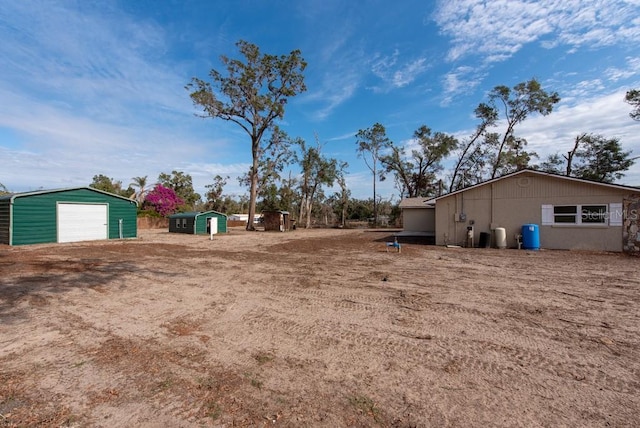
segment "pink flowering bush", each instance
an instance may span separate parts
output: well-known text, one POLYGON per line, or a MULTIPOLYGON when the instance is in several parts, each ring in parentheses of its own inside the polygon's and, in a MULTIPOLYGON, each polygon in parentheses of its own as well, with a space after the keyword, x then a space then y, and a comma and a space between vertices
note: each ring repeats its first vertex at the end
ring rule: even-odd
POLYGON ((174 213, 178 207, 185 202, 177 195, 173 189, 164 186, 158 183, 151 191, 147 193, 145 200, 145 205, 155 210, 159 214, 165 217, 174 213))

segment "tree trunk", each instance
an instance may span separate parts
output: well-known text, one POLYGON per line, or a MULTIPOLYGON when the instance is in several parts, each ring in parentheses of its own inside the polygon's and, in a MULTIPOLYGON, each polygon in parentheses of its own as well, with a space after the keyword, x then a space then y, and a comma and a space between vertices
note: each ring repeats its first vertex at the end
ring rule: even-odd
POLYGON ((587 136, 584 133, 576 137, 575 142, 574 148, 570 151, 568 152, 567 156, 564 156, 567 161, 566 170, 566 176, 571 176, 572 170, 572 162, 576 152, 579 146, 579 143, 587 136))
POLYGON ((305 214, 306 218, 305 223, 305 228, 308 228, 307 229, 311 227, 311 220, 312 202, 312 198, 305 198, 304 203, 303 201, 305 208, 305 214))
POLYGON ((491 176, 491 180, 495 178, 499 168, 502 161, 502 157, 504 149, 511 136, 512 138, 514 126, 516 122, 513 121, 508 123, 508 126, 496 156, 495 165, 494 163, 492 172, 491 176))
POLYGON ((305 207, 305 198, 303 195, 300 200, 299 207, 299 218, 298 216, 299 222, 299 226, 302 227, 304 223, 305 207))
POLYGON ((255 231, 254 218, 256 211, 257 188, 258 180, 258 155, 259 141, 254 136, 252 139, 252 169, 250 173, 251 178, 250 189, 250 196, 248 214, 248 218, 246 228, 247 231, 255 231))
POLYGON ((462 152, 457 162, 452 175, 451 180, 449 187, 449 193, 453 192, 456 184, 456 180, 458 175, 459 175, 462 164, 467 161, 466 157, 469 150, 475 143, 477 139, 481 134, 477 133, 465 147, 462 152))
POLYGON ((491 179, 495 179, 499 166, 500 168, 500 164, 502 161, 502 155, 504 147, 508 138, 508 134, 506 134, 503 138, 502 142, 497 153, 495 162, 493 166, 491 177, 491 179))
POLYGON ((373 177, 373 203, 374 219, 374 223, 373 228, 377 227, 378 221, 377 205, 376 200, 376 161, 377 163, 376 158, 374 158, 373 177))

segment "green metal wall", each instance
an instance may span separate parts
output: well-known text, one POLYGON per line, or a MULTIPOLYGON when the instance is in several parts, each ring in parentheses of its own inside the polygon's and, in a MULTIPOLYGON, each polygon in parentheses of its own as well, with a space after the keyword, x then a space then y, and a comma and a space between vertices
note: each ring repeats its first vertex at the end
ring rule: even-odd
POLYGON ((57 225, 56 206, 57 202, 98 203, 108 203, 108 219, 109 223, 108 234, 109 239, 119 239, 119 219, 123 219, 123 238, 133 238, 137 236, 137 208, 135 202, 127 200, 85 188, 14 197, 13 214, 13 228, 12 245, 20 245, 40 243, 50 243, 57 242, 57 225))
POLYGON ((199 214, 196 218, 196 223, 195 234, 207 234, 207 219, 213 217, 217 218, 218 225, 217 232, 220 233, 227 233, 227 216, 216 212, 207 212, 199 214))

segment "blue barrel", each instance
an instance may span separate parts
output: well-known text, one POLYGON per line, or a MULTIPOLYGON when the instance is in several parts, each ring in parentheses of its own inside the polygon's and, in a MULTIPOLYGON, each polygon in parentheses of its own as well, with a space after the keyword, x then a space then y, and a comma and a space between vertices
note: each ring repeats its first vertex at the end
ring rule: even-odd
POLYGON ((524 249, 533 250, 540 250, 540 243, 539 226, 536 224, 524 224, 521 229, 522 235, 522 243, 524 249))

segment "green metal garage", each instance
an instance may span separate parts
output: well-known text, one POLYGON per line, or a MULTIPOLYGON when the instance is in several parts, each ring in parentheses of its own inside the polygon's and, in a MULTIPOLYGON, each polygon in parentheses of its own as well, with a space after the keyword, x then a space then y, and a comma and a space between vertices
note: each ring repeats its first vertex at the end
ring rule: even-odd
POLYGON ((136 238, 137 234, 137 205, 136 201, 88 187, 73 188, 19 193, 0 196, 0 244, 19 245, 42 243, 69 242, 109 239, 136 238))

